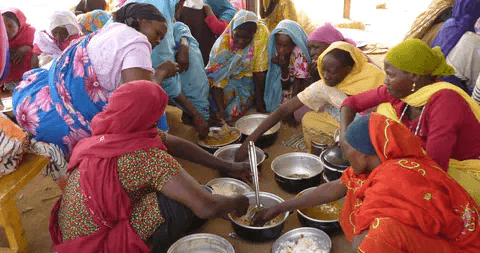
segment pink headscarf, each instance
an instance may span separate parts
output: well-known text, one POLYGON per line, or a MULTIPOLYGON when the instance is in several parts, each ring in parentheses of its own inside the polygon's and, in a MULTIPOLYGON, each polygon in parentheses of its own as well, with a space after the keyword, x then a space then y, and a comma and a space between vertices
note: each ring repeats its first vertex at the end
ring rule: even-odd
POLYGON ((308 40, 311 41, 316 41, 331 44, 338 41, 344 41, 356 46, 356 43, 352 40, 344 37, 342 33, 335 28, 331 23, 326 23, 318 28, 308 36, 308 40))
POLYGON ((3 17, 4 16, 0 15, 0 77, 2 76, 6 65, 6 61, 8 49, 9 49, 8 38, 6 31, 6 28, 4 24, 3 17))

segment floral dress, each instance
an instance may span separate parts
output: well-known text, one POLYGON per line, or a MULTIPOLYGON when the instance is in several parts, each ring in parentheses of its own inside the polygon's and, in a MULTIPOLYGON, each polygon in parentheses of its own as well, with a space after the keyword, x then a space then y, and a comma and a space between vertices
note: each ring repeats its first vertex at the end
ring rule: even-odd
POLYGON ((282 93, 283 95, 282 104, 293 96, 293 85, 290 83, 296 78, 301 79, 305 79, 311 77, 307 69, 308 65, 308 61, 306 57, 302 52, 300 46, 295 46, 290 56, 288 69, 289 69, 290 86, 286 89, 283 89, 282 93))

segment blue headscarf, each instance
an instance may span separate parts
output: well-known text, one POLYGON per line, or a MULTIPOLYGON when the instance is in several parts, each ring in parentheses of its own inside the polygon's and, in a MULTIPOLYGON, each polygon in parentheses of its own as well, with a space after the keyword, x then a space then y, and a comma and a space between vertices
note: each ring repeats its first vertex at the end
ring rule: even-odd
POLYGON ((447 56, 451 50, 458 42, 465 32, 470 31, 474 32, 474 27, 475 23, 480 16, 480 0, 457 0, 454 4, 452 11, 452 18, 448 19, 442 26, 430 47, 440 46, 445 56, 447 56))
POLYGON ((362 153, 367 155, 376 154, 376 152, 371 140, 369 130, 369 122, 371 114, 370 114, 356 118, 349 126, 345 134, 345 140, 355 149, 362 153))
POLYGON ((236 12, 232 4, 227 0, 204 0, 205 3, 211 6, 213 12, 217 17, 219 20, 223 20, 227 22, 230 22, 236 13, 236 12))
POLYGON ((268 64, 268 71, 266 77, 266 81, 264 99, 266 106, 266 110, 269 112, 273 112, 280 105, 282 98, 281 70, 280 66, 271 62, 271 57, 276 54, 276 45, 275 34, 282 32, 288 35, 292 40, 296 46, 299 46, 302 52, 306 57, 310 64, 311 60, 307 46, 307 35, 301 26, 296 22, 289 20, 282 20, 271 33, 268 42, 268 55, 269 59, 268 64))

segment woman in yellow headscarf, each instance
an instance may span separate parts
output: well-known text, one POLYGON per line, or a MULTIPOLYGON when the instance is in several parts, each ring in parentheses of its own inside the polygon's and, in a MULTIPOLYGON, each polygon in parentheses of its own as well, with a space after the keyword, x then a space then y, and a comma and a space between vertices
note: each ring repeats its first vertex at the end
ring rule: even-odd
POLYGON ((343 41, 339 41, 331 44, 318 58, 317 65, 321 80, 312 84, 296 96, 281 105, 261 123, 253 133, 248 136, 241 148, 237 151, 236 158, 239 159, 246 157, 246 149, 248 141, 255 141, 284 117, 290 115, 300 108, 305 105, 315 111, 306 113, 302 120, 304 138, 308 149, 310 150, 312 139, 329 138, 328 136, 332 136, 340 124, 339 122, 340 106, 347 97, 353 95, 375 88, 383 84, 385 76, 384 72, 368 61, 365 55, 361 51, 351 44, 343 41))
POLYGON ((298 23, 297 13, 296 9, 292 0, 261 0, 260 9, 260 13, 262 18, 264 18, 269 31, 273 31, 279 22, 286 19, 294 21, 298 23))
POLYGON ((384 85, 374 90, 348 98, 343 102, 341 110, 341 137, 357 112, 360 112, 372 107, 379 105, 377 111, 406 125, 415 134, 421 137, 426 153, 456 180, 480 203, 480 106, 466 93, 458 87, 446 82, 437 82, 436 76, 446 76, 454 74, 454 69, 446 61, 439 47, 432 49, 420 39, 408 39, 391 49, 386 55, 385 62, 386 79, 384 85))

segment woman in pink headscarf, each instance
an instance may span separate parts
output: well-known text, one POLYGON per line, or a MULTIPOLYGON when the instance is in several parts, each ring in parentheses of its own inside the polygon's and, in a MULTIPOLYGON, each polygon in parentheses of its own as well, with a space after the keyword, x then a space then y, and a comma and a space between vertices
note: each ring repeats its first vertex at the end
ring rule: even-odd
POLYGON ((8 42, 8 38, 5 25, 3 20, 3 16, 1 14, 0 16, 0 82, 5 77, 8 70, 9 65, 8 58, 8 49, 9 47, 8 42))

